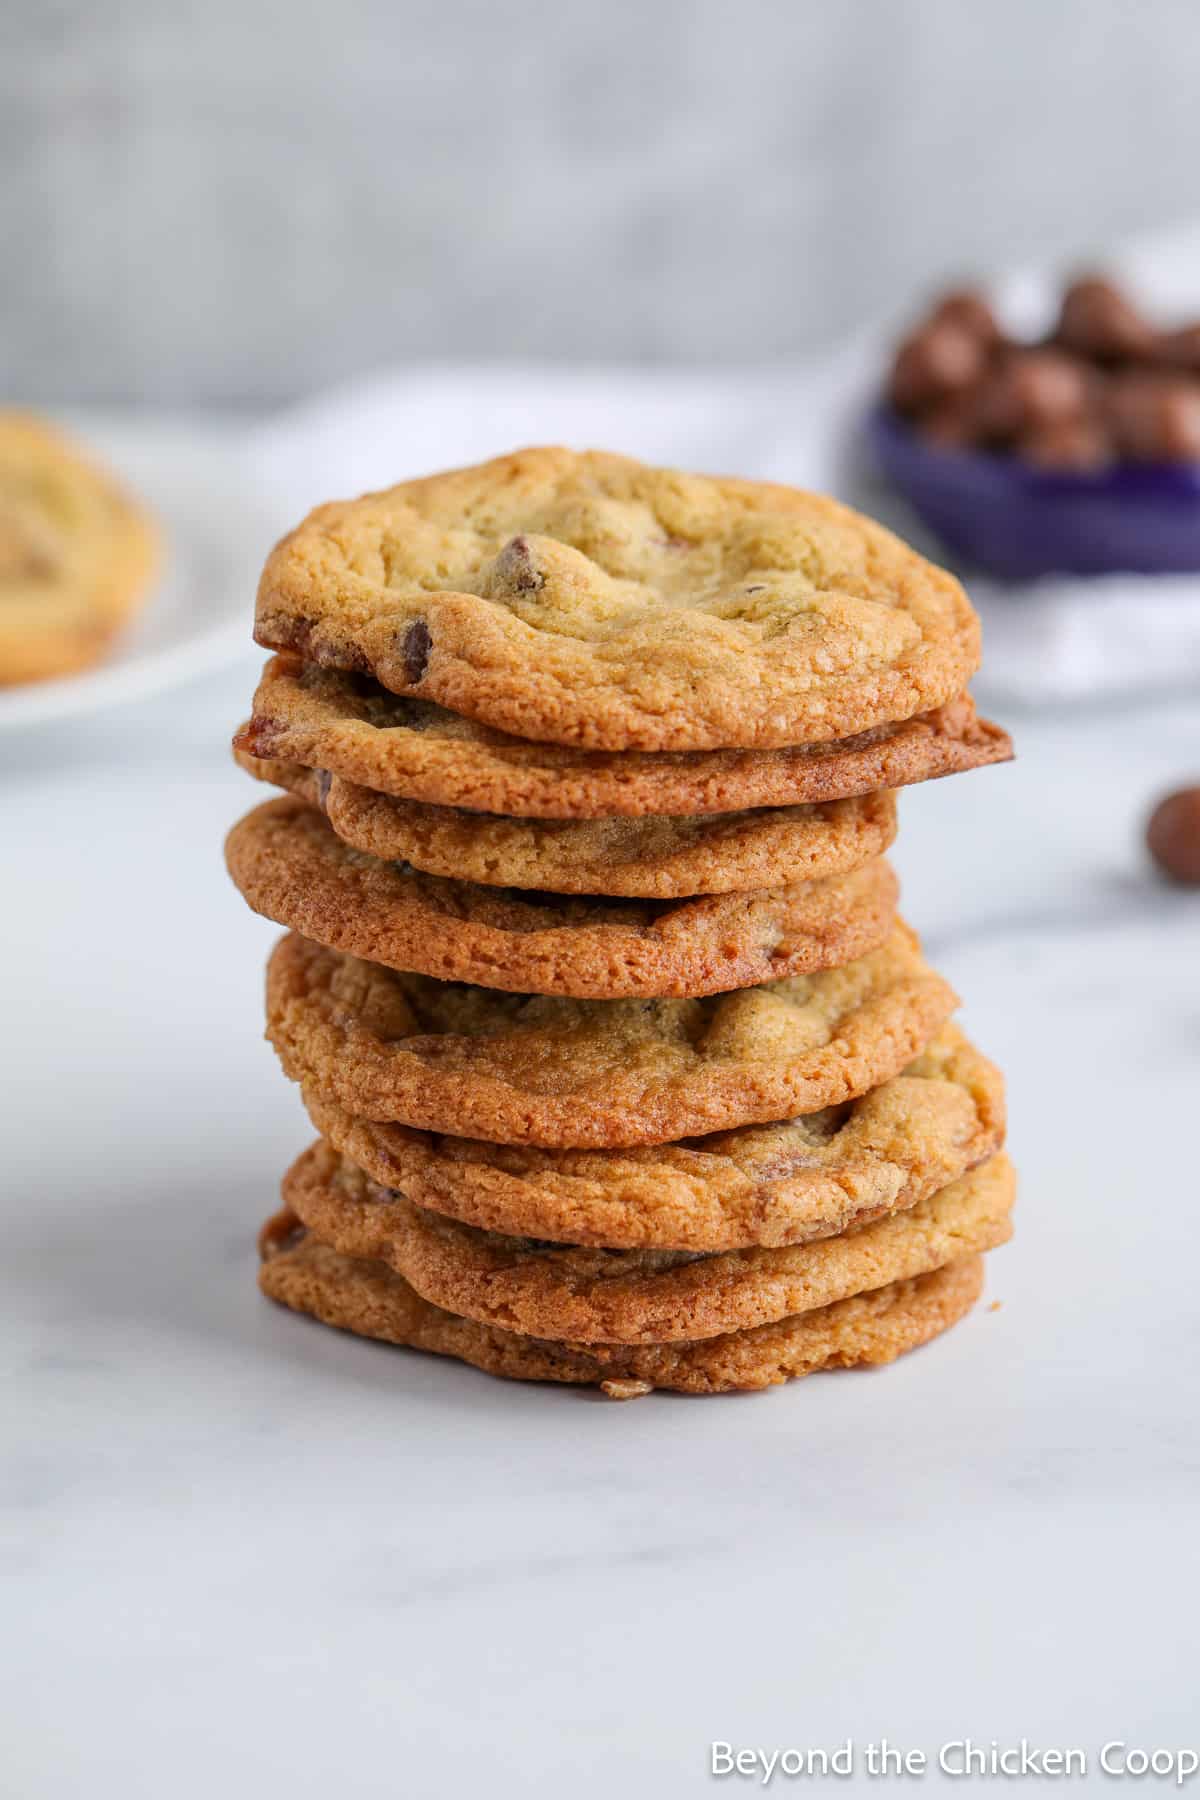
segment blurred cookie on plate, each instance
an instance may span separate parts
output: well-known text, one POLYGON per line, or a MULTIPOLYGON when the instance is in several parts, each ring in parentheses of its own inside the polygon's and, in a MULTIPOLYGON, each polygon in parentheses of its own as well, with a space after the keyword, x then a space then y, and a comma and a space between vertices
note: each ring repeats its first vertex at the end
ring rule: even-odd
POLYGON ((0 410, 0 687, 49 679, 81 671, 102 659, 117 633, 146 599, 161 556, 158 531, 148 515, 111 475, 54 428, 30 414, 0 410))

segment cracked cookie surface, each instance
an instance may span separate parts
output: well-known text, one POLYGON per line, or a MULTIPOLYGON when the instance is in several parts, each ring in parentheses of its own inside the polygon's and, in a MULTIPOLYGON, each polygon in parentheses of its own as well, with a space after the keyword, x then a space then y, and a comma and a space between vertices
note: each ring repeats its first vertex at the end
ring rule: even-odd
POLYGON ((853 870, 776 889, 664 902, 583 898, 491 887, 433 876, 350 849, 319 814, 298 800, 284 799, 259 807, 231 830, 225 856, 234 882, 252 909, 324 945, 395 969, 516 992, 585 998, 686 997, 722 992, 845 963, 882 944, 891 929, 897 894, 896 878, 880 858, 853 870))
POLYGON ((620 1250, 576 1247, 479 1230, 421 1208, 406 1197, 379 1187, 328 1145, 320 1141, 299 1158, 283 1179, 282 1201, 320 1241, 352 1257, 381 1259, 427 1300, 451 1312, 526 1335, 593 1343, 641 1344, 700 1339, 758 1326, 930 1271, 1007 1241, 1015 1189, 1012 1166, 1002 1154, 905 1210, 832 1237, 786 1247, 754 1247, 710 1255, 674 1250, 620 1250))
POLYGON ((316 1089, 359 1117, 504 1142, 557 1147, 592 1147, 660 1143, 758 1121, 785 1118, 849 1100, 896 1074, 924 1048, 958 1003, 954 992, 922 959, 915 934, 899 923, 884 946, 843 966, 724 995, 684 1000, 580 1000, 511 994, 401 973, 331 951, 292 933, 278 945, 268 964, 267 1031, 289 1076, 316 1089))
POLYGON ((143 599, 159 561, 158 535, 147 516, 104 470, 92 463, 58 432, 31 415, 0 411, 0 686, 64 676, 86 668, 103 657, 113 637, 143 599))
POLYGON ((234 738, 239 760, 261 777, 272 758, 280 768, 291 762, 400 798, 515 818, 604 819, 725 813, 754 808, 823 802, 912 784, 1011 758, 1011 739, 998 726, 979 718, 969 695, 962 694, 938 709, 837 742, 767 751, 739 750, 661 753, 583 751, 522 741, 422 701, 390 693, 370 677, 323 668, 279 655, 268 661, 254 698, 252 718, 234 738))
POLYGON ((271 552, 260 583, 256 611, 257 641, 327 666, 370 673, 395 692, 410 693, 525 739, 593 749, 670 751, 796 745, 842 738, 943 705, 961 692, 979 662, 979 622, 957 581, 881 527, 834 501, 782 486, 661 470, 608 453, 536 448, 317 509, 271 552))
POLYGON ((581 1345, 522 1335, 452 1314, 422 1299, 410 1284, 380 1261, 352 1258, 323 1245, 287 1211, 269 1220, 260 1235, 259 1286, 278 1303, 356 1335, 456 1358, 482 1371, 510 1379, 598 1385, 615 1398, 633 1398, 659 1388, 692 1394, 759 1390, 826 1369, 886 1363, 933 1338, 963 1318, 977 1301, 983 1285, 983 1257, 972 1255, 936 1271, 755 1328, 691 1342, 653 1345, 581 1345))
POLYGON ((749 1126, 684 1142, 621 1150, 555 1151, 418 1132, 404 1126, 360 1120, 306 1084, 303 1098, 316 1130, 382 1188, 401 1191, 417 1204, 486 1230, 580 1245, 708 1252, 802 1242, 833 1235, 919 1202, 998 1152, 1005 1137, 1005 1100, 1001 1073, 951 1024, 903 1072, 845 1105, 779 1123, 749 1126))

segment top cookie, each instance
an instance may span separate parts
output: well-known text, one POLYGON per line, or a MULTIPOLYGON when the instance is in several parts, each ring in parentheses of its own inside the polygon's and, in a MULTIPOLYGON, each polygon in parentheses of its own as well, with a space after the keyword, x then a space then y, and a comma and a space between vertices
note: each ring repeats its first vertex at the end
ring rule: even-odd
POLYGON ((395 693, 411 693, 529 740, 597 749, 678 750, 795 745, 841 738, 939 706, 960 693, 979 661, 979 623, 959 584, 882 528, 833 501, 777 485, 689 475, 598 452, 538 448, 317 509, 272 551, 259 586, 255 637, 324 665, 371 673, 395 693))
POLYGON ((107 474, 80 455, 71 443, 32 415, 0 411, 0 686, 67 675, 92 664, 102 655, 114 633, 143 597, 158 561, 157 534, 147 518, 107 474))

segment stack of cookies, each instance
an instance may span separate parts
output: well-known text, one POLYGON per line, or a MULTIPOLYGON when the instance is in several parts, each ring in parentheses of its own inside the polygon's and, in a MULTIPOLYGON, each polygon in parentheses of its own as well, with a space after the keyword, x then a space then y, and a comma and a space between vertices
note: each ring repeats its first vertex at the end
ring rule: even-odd
POLYGON ((498 1375, 600 1385, 610 1396, 758 1388, 827 1367, 886 1362, 962 1318, 980 1293, 983 1253, 1006 1240, 1013 1194, 1000 1074, 949 1021, 958 1001, 896 914, 894 788, 1008 758, 1006 734, 978 718, 965 689, 979 659, 979 624, 959 585, 878 526, 835 503, 782 487, 657 470, 617 456, 537 449, 317 510, 272 552, 259 587, 256 638, 274 651, 235 749, 250 774, 285 791, 236 825, 226 846, 231 875, 252 908, 289 928, 268 966, 268 1034, 320 1134, 283 1178, 284 1208, 263 1228, 260 1285, 274 1300, 353 1332, 459 1358, 498 1375))

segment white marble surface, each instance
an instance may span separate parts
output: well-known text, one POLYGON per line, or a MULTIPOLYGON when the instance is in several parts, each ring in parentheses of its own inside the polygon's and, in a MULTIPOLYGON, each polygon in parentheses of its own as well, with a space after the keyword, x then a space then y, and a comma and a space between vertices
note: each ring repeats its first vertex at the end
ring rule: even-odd
POLYGON ((960 1736, 1098 1748, 1108 1738, 1172 1745, 1195 1737, 1200 1227, 1196 1215, 1200 1039, 1200 897, 1164 891, 1143 865, 1139 818, 1152 792, 1200 769, 1200 704, 1012 719, 1021 761, 906 795, 899 858, 909 914, 963 994, 968 1025, 1011 1076, 1012 1148, 1023 1177, 1017 1239, 993 1260, 986 1305, 950 1337, 884 1372, 820 1377, 758 1397, 607 1404, 568 1390, 506 1386, 454 1365, 352 1341, 270 1307, 254 1289, 253 1233, 306 1129, 261 1034, 260 967, 272 935, 225 882, 221 831, 255 797, 224 753, 256 668, 249 650, 242 667, 180 696, 2 746, 5 882, 3 1296, 5 1459, 3 1497, 4 1791, 25 1800, 144 1795, 200 1796, 685 1795, 706 1791, 709 1740, 784 1747, 888 1738, 927 1751, 960 1736))

